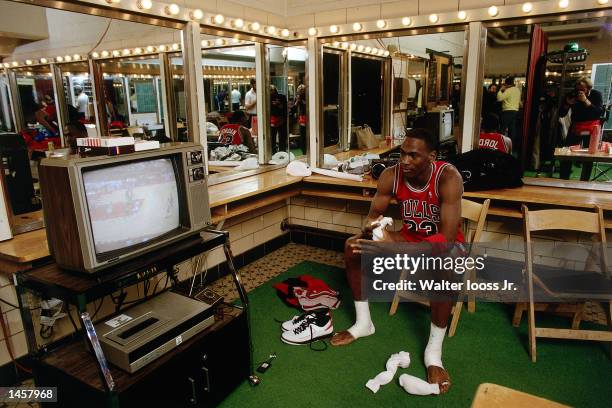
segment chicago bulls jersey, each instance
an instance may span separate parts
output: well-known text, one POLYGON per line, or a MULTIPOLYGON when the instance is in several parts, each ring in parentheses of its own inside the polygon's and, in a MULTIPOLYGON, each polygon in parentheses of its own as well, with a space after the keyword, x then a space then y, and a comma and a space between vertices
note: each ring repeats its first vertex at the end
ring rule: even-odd
MULTIPOLYGON (((425 186, 421 188, 416 188, 410 185, 404 178, 402 170, 398 163, 395 167, 395 173, 393 193, 399 202, 403 226, 401 232, 407 242, 419 242, 423 241, 428 237, 441 232, 441 202, 438 188, 440 178, 445 168, 452 166, 448 163, 440 161, 436 161, 431 164, 432 168, 431 175, 425 186)), ((464 242, 464 238, 459 224, 455 241, 458 242, 464 242)))
POLYGON ((226 144, 237 145, 242 144, 242 138, 239 130, 240 126, 239 124, 226 124, 220 129, 219 133, 218 142, 226 144))
POLYGON ((498 150, 504 153, 510 153, 509 148, 502 134, 496 133, 481 133, 480 135, 478 144, 479 148, 486 148, 498 150))

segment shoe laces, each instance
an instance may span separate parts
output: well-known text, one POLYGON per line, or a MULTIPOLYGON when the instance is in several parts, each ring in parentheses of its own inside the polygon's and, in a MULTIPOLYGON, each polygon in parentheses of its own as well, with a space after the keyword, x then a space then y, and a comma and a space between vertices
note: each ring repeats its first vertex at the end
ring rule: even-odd
POLYGON ((309 314, 304 316, 304 318, 300 325, 293 330, 296 335, 302 332, 308 328, 316 319, 314 315, 309 314))

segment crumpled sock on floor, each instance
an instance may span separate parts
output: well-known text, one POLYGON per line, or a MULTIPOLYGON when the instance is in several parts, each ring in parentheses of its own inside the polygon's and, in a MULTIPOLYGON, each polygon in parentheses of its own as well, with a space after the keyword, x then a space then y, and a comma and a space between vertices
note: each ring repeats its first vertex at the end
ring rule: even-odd
POLYGON ((375 378, 371 379, 366 383, 366 387, 375 393, 379 390, 381 385, 385 385, 389 383, 393 378, 396 372, 398 367, 407 368, 410 364, 410 353, 402 351, 391 355, 386 364, 386 370, 378 374, 375 378))
POLYGON ((429 395, 436 394, 436 395, 440 393, 439 384, 431 384, 421 379, 411 375, 407 374, 402 374, 399 378, 399 384, 404 388, 407 393, 414 395, 429 395))

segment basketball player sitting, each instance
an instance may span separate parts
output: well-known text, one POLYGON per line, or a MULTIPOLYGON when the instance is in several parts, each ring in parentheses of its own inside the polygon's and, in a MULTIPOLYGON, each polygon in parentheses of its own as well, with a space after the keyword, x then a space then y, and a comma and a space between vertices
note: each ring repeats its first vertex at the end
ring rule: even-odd
POLYGON ((482 129, 479 138, 478 146, 481 148, 498 150, 504 153, 512 154, 512 140, 508 137, 500 133, 499 132, 499 118, 494 114, 489 113, 483 118, 481 127, 482 129))
MULTIPOLYGON (((331 340, 331 344, 337 346, 350 344, 358 338, 374 334, 375 330, 370 314, 367 294, 361 292, 361 256, 371 239, 372 226, 385 213, 392 198, 396 198, 402 211, 403 227, 399 232, 385 230, 382 240, 393 242, 464 242, 460 227, 461 207, 461 199, 463 192, 462 178, 457 170, 449 164, 441 161, 436 161, 436 141, 426 129, 414 129, 409 131, 401 147, 400 162, 384 171, 379 179, 377 189, 362 234, 349 238, 345 246, 345 259, 347 278, 355 300, 356 320, 355 324, 347 330, 335 334, 331 340), (410 210, 412 208, 425 208, 433 209, 428 214, 410 210)), ((424 361, 427 368, 428 383, 438 383, 441 393, 447 392, 450 386, 450 378, 442 363, 442 346, 452 306, 452 301, 431 301, 431 320, 429 340, 424 353, 424 361)))

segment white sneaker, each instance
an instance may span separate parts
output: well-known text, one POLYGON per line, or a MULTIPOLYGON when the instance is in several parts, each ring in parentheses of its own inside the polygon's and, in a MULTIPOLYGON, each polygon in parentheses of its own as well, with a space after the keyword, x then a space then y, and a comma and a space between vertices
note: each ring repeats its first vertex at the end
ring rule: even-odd
POLYGON ((291 330, 283 332, 281 336, 281 340, 286 343, 296 345, 308 344, 318 339, 329 337, 333 332, 333 325, 330 311, 326 310, 308 315, 299 323, 299 325, 291 330))
POLYGON ((290 331, 296 328, 307 318, 314 318, 315 313, 302 313, 304 314, 294 316, 289 320, 282 323, 280 328, 284 331, 290 331))

